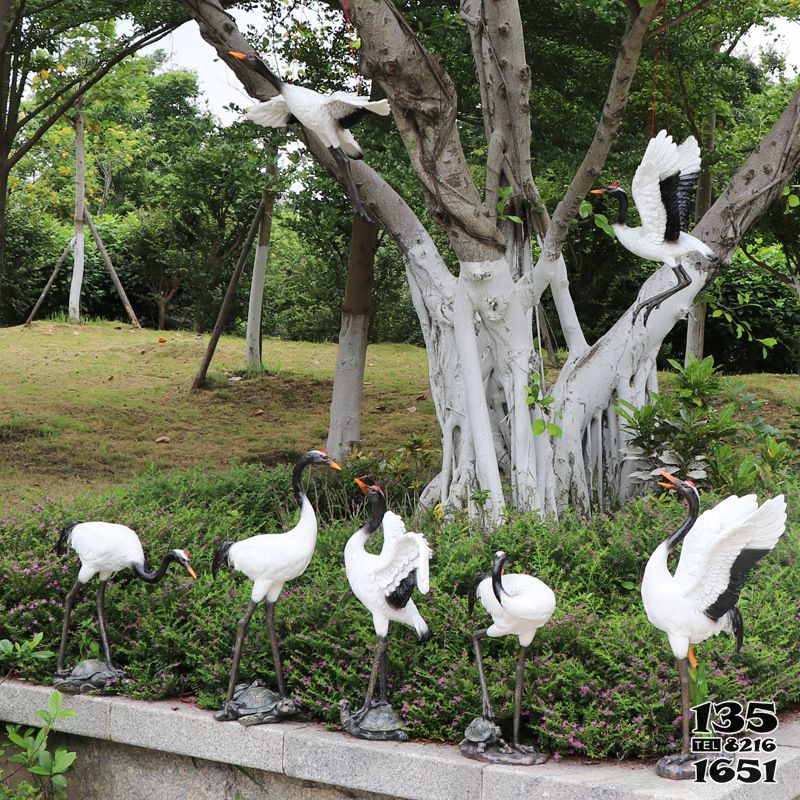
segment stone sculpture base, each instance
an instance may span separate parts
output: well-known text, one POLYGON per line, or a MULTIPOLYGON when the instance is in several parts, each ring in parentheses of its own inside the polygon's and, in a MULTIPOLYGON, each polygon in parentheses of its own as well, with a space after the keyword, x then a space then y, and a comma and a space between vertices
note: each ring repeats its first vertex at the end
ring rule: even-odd
POLYGON ((532 748, 522 745, 511 747, 501 738, 501 730, 493 721, 482 716, 474 719, 467 728, 465 732, 465 737, 460 744, 460 750, 463 755, 469 758, 495 764, 527 766, 545 763, 549 758, 544 754, 537 752, 532 748))
POLYGON ((686 755, 678 754, 672 754, 662 757, 656 764, 656 773, 658 777, 674 780, 694 780, 696 776, 694 763, 702 759, 713 760, 714 756, 710 754, 702 754, 698 753, 686 755))
POLYGON ((229 721, 236 720, 244 726, 275 723, 284 719, 296 717, 300 712, 299 706, 294 699, 281 696, 264 686, 263 682, 258 679, 250 684, 237 684, 231 702, 226 702, 222 710, 214 714, 215 719, 219 721, 229 721))
POLYGON ((341 700, 339 704, 341 722, 345 732, 357 738, 376 741, 407 741, 409 737, 403 728, 403 724, 396 712, 389 703, 380 702, 365 710, 361 709, 351 714, 351 703, 347 700, 341 700))
POLYGON ((127 675, 124 671, 109 667, 106 663, 97 659, 88 659, 79 663, 71 670, 55 673, 53 680, 53 687, 64 693, 73 694, 82 694, 101 691, 127 675))

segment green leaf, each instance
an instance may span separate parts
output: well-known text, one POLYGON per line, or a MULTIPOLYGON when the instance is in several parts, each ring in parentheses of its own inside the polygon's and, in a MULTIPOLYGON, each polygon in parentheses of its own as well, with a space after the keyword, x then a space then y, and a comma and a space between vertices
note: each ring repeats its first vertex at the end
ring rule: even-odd
POLYGON ((586 219, 592 212, 592 207, 591 203, 587 200, 583 200, 579 207, 578 213, 581 219, 586 219))
POLYGON ((544 433, 546 429, 546 425, 545 420, 541 418, 537 418, 532 425, 532 431, 534 435, 540 435, 544 433))
POLYGON ((50 779, 52 783, 56 788, 61 789, 65 789, 67 785, 67 780, 65 776, 60 774, 53 774, 50 779))
POLYGON ((546 425, 546 429, 548 434, 555 438, 559 438, 563 435, 563 431, 561 427, 557 424, 548 422, 546 425))
POLYGON ((54 690, 50 695, 48 699, 48 710, 54 718, 62 708, 63 698, 61 694, 58 690, 54 690))
POLYGON ((790 208, 794 208, 800 206, 800 196, 791 193, 788 197, 787 203, 790 208))
POLYGON ((69 752, 63 748, 59 748, 56 752, 53 772, 61 773, 67 771, 75 761, 77 754, 76 752, 69 752))
POLYGON ((39 752, 38 759, 39 764, 42 768, 46 770, 46 774, 50 774, 53 763, 53 758, 51 753, 47 750, 43 750, 39 752))
POLYGON ((508 215, 506 218, 511 221, 517 224, 522 224, 523 220, 518 216, 514 215, 508 215))

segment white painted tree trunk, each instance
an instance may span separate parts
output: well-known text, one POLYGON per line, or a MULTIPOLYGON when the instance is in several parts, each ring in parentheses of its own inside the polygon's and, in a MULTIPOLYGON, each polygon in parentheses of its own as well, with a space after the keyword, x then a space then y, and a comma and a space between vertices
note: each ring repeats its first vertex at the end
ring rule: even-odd
POLYGON ((265 280, 270 247, 272 216, 275 199, 275 194, 265 190, 262 196, 263 200, 262 216, 260 221, 250 289, 246 338, 246 346, 248 370, 255 372, 263 371, 262 354, 262 340, 261 329, 265 280))
POLYGON ((80 303, 84 273, 85 258, 84 251, 85 244, 84 221, 85 187, 85 161, 84 120, 79 106, 73 119, 75 131, 75 151, 76 171, 75 182, 76 190, 74 214, 74 230, 73 267, 68 306, 68 318, 71 323, 80 323, 80 303))

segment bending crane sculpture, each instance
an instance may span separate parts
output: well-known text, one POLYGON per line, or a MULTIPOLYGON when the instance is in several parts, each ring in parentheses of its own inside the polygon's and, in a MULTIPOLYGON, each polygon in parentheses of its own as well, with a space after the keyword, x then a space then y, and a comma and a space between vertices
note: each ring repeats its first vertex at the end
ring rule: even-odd
POLYGON ((387 700, 387 640, 389 621, 397 621, 414 628, 421 642, 431 639, 429 629, 411 597, 415 588, 425 595, 429 589, 429 566, 430 550, 422 534, 407 532, 401 517, 386 509, 386 499, 381 487, 356 478, 356 483, 368 497, 372 511, 370 520, 348 539, 344 554, 347 578, 354 594, 371 613, 377 638, 377 645, 364 704, 361 709, 350 715, 350 701, 342 700, 340 704, 342 722, 347 732, 360 738, 406 740, 406 735, 399 720, 387 700), (364 545, 382 524, 384 540, 380 554, 369 553, 364 545), (380 703, 374 704, 374 695, 380 676, 380 703))
POLYGON ((538 629, 549 620, 555 609, 555 594, 542 580, 526 574, 503 574, 507 555, 504 551, 497 551, 494 560, 491 575, 480 573, 475 578, 469 592, 469 608, 470 614, 477 598, 492 618, 492 625, 474 632, 472 637, 482 697, 482 716, 475 719, 466 730, 460 749, 466 756, 496 763, 527 765, 542 763, 547 760, 546 756, 519 742, 522 695, 524 680, 524 668, 527 651, 538 629), (510 748, 500 737, 499 727, 494 724, 495 715, 490 702, 482 658, 481 641, 485 636, 496 637, 516 634, 520 646, 516 676, 512 742, 510 748))
POLYGON ((76 581, 66 597, 61 638, 58 654, 55 685, 63 690, 77 692, 84 690, 102 688, 106 682, 123 675, 113 664, 108 636, 105 608, 105 592, 108 580, 118 571, 129 569, 142 580, 148 583, 158 583, 163 579, 171 562, 184 566, 193 578, 198 577, 190 564, 189 554, 185 550, 175 549, 166 552, 156 572, 147 571, 142 545, 136 533, 125 525, 99 521, 71 523, 61 531, 56 549, 58 554, 64 554, 68 545, 78 554, 81 565, 76 581), (93 659, 83 662, 70 672, 65 669, 66 647, 72 607, 84 584, 88 583, 96 574, 99 578, 97 609, 99 632, 105 658, 105 665, 93 659))
POLYGON ((316 546, 317 532, 316 514, 302 487, 302 473, 309 465, 325 465, 338 471, 342 468, 323 451, 313 450, 304 454, 295 464, 292 477, 292 485, 295 499, 300 509, 300 518, 295 527, 285 533, 256 535, 237 542, 223 541, 215 553, 212 572, 215 578, 221 566, 225 565, 247 576, 253 583, 250 602, 238 626, 226 699, 222 711, 217 714, 218 720, 246 719, 246 724, 274 721, 298 713, 297 705, 288 695, 281 665, 279 648, 274 623, 275 607, 285 582, 301 575, 309 564, 316 546), (261 601, 266 601, 266 618, 278 689, 277 695, 257 685, 236 688, 244 639, 252 616, 261 601))
POLYGON ((311 89, 283 82, 255 52, 228 51, 229 53, 270 82, 279 94, 267 101, 251 107, 246 116, 257 124, 268 127, 283 127, 297 122, 316 135, 329 150, 340 167, 356 213, 367 222, 374 222, 363 203, 352 176, 350 159, 363 159, 363 152, 349 129, 360 121, 367 111, 383 116, 390 115, 388 99, 374 100, 351 93, 338 91, 328 95, 321 94, 311 89))
POLYGON ((783 495, 778 495, 759 506, 755 495, 729 497, 699 516, 699 496, 695 485, 662 471, 661 487, 675 490, 686 500, 689 514, 683 525, 657 547, 650 557, 645 569, 641 589, 644 608, 651 623, 667 635, 679 669, 682 707, 682 753, 661 758, 657 766, 657 775, 675 779, 695 778, 695 774, 689 749, 689 703, 688 664, 697 665, 691 645, 723 632, 735 635, 737 651, 743 643, 743 620, 736 603, 751 568, 773 548, 784 531, 786 522, 786 507, 783 495), (682 549, 674 576, 668 570, 668 555, 682 542, 682 549))
POLYGON ((644 321, 645 325, 650 313, 669 297, 690 285, 691 281, 681 263, 681 258, 694 251, 708 260, 716 261, 717 257, 711 249, 701 241, 687 233, 691 198, 700 173, 701 163, 700 150, 695 138, 691 135, 678 147, 665 130, 661 130, 649 143, 632 183, 632 194, 642 223, 640 227, 630 228, 625 223, 628 209, 628 196, 624 189, 614 182, 604 188, 592 190, 592 194, 607 194, 619 200, 618 213, 612 224, 616 237, 626 249, 643 258, 664 263, 672 268, 678 280, 676 286, 639 303, 633 314, 634 323, 641 309, 645 309, 644 321))

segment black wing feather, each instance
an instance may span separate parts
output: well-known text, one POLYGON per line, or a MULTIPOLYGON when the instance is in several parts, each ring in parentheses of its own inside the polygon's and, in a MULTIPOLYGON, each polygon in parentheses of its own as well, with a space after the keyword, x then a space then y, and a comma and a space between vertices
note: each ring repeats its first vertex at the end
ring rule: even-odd
POLYGON ((681 173, 677 190, 677 198, 680 226, 680 231, 687 232, 692 208, 692 203, 696 185, 700 175, 699 171, 685 175, 681 173))
POLYGON ((359 123, 363 119, 366 114, 366 108, 360 107, 353 110, 353 111, 344 116, 337 119, 337 124, 342 128, 348 129, 359 123))
POLYGON ((667 219, 664 237, 664 241, 676 241, 679 237, 681 229, 680 224, 680 217, 678 201, 678 190, 680 178, 680 173, 677 172, 659 181, 661 198, 667 214, 667 219))
POLYGON ((72 522, 60 531, 59 538, 56 547, 56 551, 58 555, 63 555, 66 551, 67 546, 69 542, 69 538, 72 532, 77 525, 82 524, 79 522, 72 522))
POLYGON ((228 552, 235 541, 228 540, 224 540, 217 549, 214 556, 212 568, 212 575, 215 579, 221 566, 228 564, 227 560, 228 552))
POLYGON ((473 580, 468 593, 468 612, 471 616, 477 597, 477 591, 478 587, 483 580, 491 576, 489 573, 478 573, 473 580))
POLYGON ((736 606, 742 589, 749 573, 758 561, 770 552, 770 549, 744 549, 739 554, 731 567, 728 586, 712 604, 706 608, 704 613, 713 620, 717 620, 736 606))
POLYGON ((392 608, 401 609, 406 606, 413 592, 417 585, 417 572, 415 568, 407 574, 401 581, 397 588, 393 590, 391 594, 387 595, 387 602, 392 608))

